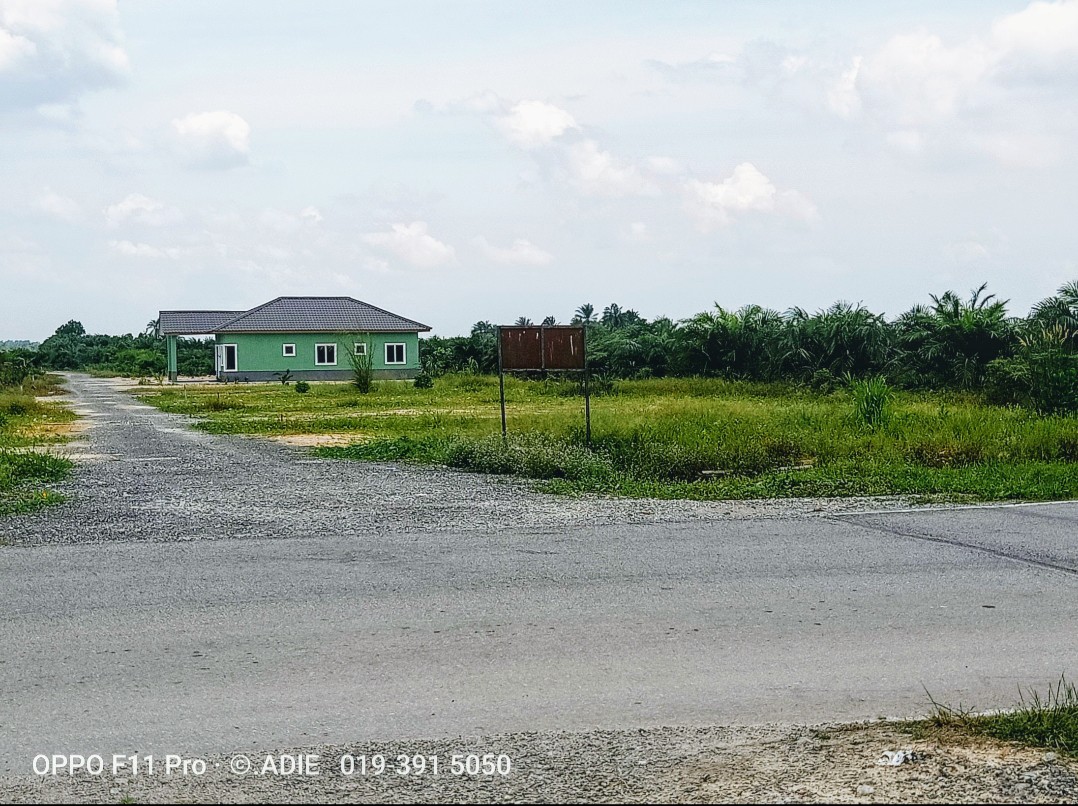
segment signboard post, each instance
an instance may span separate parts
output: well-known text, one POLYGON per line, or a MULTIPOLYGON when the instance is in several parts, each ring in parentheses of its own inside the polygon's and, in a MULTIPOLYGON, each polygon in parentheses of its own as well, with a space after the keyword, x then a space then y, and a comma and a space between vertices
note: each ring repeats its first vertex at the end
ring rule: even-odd
POLYGON ((585 428, 586 444, 590 447, 591 441, 589 374, 586 359, 586 329, 581 326, 544 326, 503 326, 498 328, 498 358, 501 413, 503 440, 507 435, 504 382, 504 373, 508 371, 571 371, 583 373, 583 387, 585 399, 585 428))

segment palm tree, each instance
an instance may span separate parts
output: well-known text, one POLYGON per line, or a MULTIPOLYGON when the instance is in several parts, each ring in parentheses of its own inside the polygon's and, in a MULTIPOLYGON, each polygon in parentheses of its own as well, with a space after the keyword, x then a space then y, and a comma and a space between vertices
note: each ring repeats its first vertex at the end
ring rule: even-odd
POLYGON ((1046 299, 1035 305, 1030 318, 1038 324, 1046 326, 1058 325, 1071 331, 1078 330, 1078 280, 1062 285, 1055 295, 1046 299))
POLYGON ((472 326, 471 332, 471 336, 493 335, 497 327, 488 321, 479 321, 472 326))
POLYGON ((516 320, 514 324, 521 327, 528 326, 533 326, 533 321, 523 315, 516 320))
POLYGON ((554 316, 548 316, 543 319, 542 324, 544 326, 554 326, 558 323, 554 316))
POLYGON ((595 308, 589 303, 585 303, 576 310, 574 317, 574 322, 581 322, 585 324, 589 324, 595 321, 595 308))
POLYGON ((621 307, 615 303, 611 303, 604 309, 601 320, 603 324, 612 329, 618 329, 624 324, 621 307))
POLYGON ((983 295, 988 284, 981 284, 966 301, 950 290, 939 296, 931 295, 932 306, 918 306, 899 317, 896 328, 902 349, 901 361, 922 379, 969 389, 982 385, 987 364, 1012 349, 1016 324, 1006 316, 1006 301, 997 300, 993 294, 983 295))

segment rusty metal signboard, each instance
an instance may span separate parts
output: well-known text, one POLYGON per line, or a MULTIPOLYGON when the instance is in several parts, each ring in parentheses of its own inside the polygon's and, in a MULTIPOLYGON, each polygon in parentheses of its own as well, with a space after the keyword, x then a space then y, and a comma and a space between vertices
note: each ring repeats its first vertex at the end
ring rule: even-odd
POLYGON ((504 379, 504 371, 578 371, 583 373, 585 404, 586 441, 589 446, 591 438, 590 415, 590 399, 586 355, 586 332, 583 326, 504 326, 498 328, 499 382, 501 406, 502 434, 506 436, 506 421, 504 379))
POLYGON ((500 327, 499 332, 500 367, 504 370, 541 370, 543 366, 543 327, 500 327))
POLYGON ((501 366, 504 371, 531 370, 583 370, 585 363, 584 340, 584 328, 575 326, 508 326, 499 328, 499 344, 501 359, 501 366))

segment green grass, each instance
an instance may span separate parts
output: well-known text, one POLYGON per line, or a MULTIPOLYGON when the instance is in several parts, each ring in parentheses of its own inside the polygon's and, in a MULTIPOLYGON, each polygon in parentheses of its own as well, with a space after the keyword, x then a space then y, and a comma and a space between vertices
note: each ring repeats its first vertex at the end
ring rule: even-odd
POLYGON ((1020 701, 1015 708, 996 714, 975 714, 967 710, 947 707, 933 701, 935 712, 929 719, 914 728, 916 732, 945 732, 988 737, 1032 747, 1045 748, 1078 756, 1078 688, 1062 676, 1057 683, 1048 686, 1044 695, 1032 689, 1026 694, 1020 694, 1020 701))
POLYGON ((20 389, 0 389, 0 516, 27 512, 62 501, 64 497, 49 488, 50 484, 61 480, 67 476, 72 466, 69 460, 48 452, 48 446, 62 443, 68 439, 62 428, 76 417, 59 403, 38 400, 36 396, 55 394, 59 391, 58 380, 46 378, 20 389))
POLYGON ((165 410, 195 415, 204 431, 229 434, 332 434, 349 444, 316 449, 322 455, 341 459, 435 463, 469 470, 517 475, 541 480, 545 489, 560 493, 601 492, 624 495, 708 500, 800 496, 904 495, 927 500, 1052 500, 1078 497, 1078 416, 1044 417, 1019 409, 985 405, 970 395, 878 391, 867 423, 863 391, 822 394, 784 385, 730 382, 712 379, 662 379, 618 382, 611 393, 593 399, 593 446, 584 447, 582 404, 573 382, 506 380, 510 439, 501 441, 497 378, 463 375, 439 378, 433 389, 415 389, 407 382, 381 382, 373 393, 362 396, 346 384, 314 384, 305 396, 281 385, 208 386, 138 392, 141 398, 165 410))

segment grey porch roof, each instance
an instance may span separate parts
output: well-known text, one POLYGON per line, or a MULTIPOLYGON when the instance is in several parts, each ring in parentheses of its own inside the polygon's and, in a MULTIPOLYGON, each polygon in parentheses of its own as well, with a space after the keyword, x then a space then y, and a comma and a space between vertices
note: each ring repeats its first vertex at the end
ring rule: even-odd
POLYGON ((430 327, 349 297, 280 297, 246 312, 236 312, 228 319, 203 332, 218 333, 307 332, 411 332, 430 331, 430 327))
POLYGON ((244 311, 160 311, 159 316, 159 332, 163 335, 193 335, 213 333, 221 325, 245 313, 244 311))

